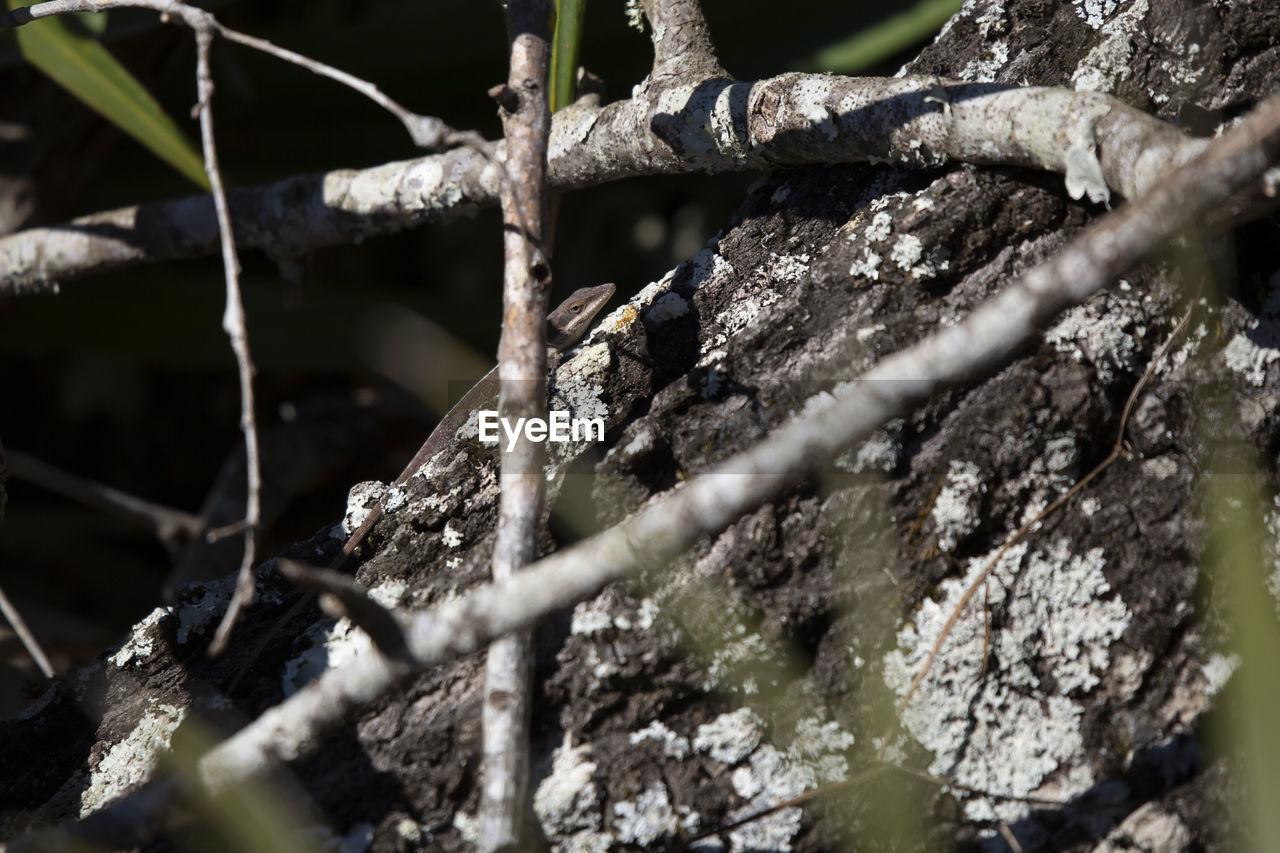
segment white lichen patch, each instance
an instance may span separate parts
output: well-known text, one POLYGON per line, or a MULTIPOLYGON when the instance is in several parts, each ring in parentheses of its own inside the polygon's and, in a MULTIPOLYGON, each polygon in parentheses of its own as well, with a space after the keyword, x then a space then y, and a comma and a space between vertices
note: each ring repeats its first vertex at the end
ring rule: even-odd
POLYGON ((745 669, 747 673, 768 662, 780 665, 778 654, 760 634, 749 630, 739 622, 735 627, 738 636, 725 639, 724 644, 717 648, 707 669, 708 679, 702 687, 706 690, 718 690, 752 696, 760 691, 760 686, 753 674, 742 674, 745 669))
MULTIPOLYGON (((736 793, 748 801, 745 805, 728 813, 728 820, 733 821, 752 815, 781 802, 795 798, 817 784, 817 774, 770 745, 764 745, 751 754, 749 765, 734 770, 731 778, 736 793)), ((792 841, 801 828, 802 811, 797 808, 786 808, 730 832, 731 851, 755 850, 786 851, 792 850, 792 841)))
POLYGON ((917 280, 933 278, 940 272, 949 268, 949 251, 944 247, 936 247, 927 251, 922 242, 916 235, 904 234, 895 243, 891 251, 891 259, 898 268, 909 273, 917 280))
POLYGON ((458 810, 454 815, 453 820, 453 826, 458 832, 463 841, 474 845, 479 839, 479 820, 474 816, 458 810))
POLYGON ((1071 469, 1079 462, 1080 456, 1075 437, 1071 435, 1062 435, 1048 439, 1045 443, 1045 450, 1041 457, 1046 471, 1052 474, 1061 474, 1071 469))
POLYGON ((169 615, 169 609, 165 607, 157 607, 140 622, 133 626, 125 643, 113 654, 107 658, 116 667, 122 667, 134 660, 142 661, 151 656, 154 650, 154 628, 169 615))
POLYGON ((1045 340, 1059 352, 1070 355, 1077 363, 1087 359, 1093 366, 1096 374, 1104 384, 1110 384, 1118 374, 1135 370, 1138 353, 1138 345, 1126 328, 1129 324, 1124 310, 1114 306, 1110 308, 1092 302, 1068 310, 1057 323, 1045 333, 1045 340))
POLYGON ((317 623, 304 634, 311 643, 304 652, 287 662, 281 681, 284 694, 289 697, 317 677, 328 667, 339 667, 358 657, 373 653, 373 644, 367 634, 345 617, 329 628, 317 623))
POLYGON ((1133 34, 1140 31, 1149 10, 1148 0, 1133 0, 1127 10, 1101 26, 1100 41, 1089 52, 1074 71, 1071 80, 1072 87, 1078 91, 1094 91, 1108 94, 1113 93, 1119 84, 1130 77, 1132 73, 1130 61, 1134 50, 1133 34))
POLYGON ((1221 356, 1226 367, 1243 378, 1245 382, 1254 387, 1263 387, 1266 382, 1269 367, 1280 359, 1280 323, 1274 315, 1264 315, 1260 321, 1252 321, 1250 330, 1236 334, 1223 350, 1221 356))
POLYGON ((571 621, 571 633, 575 635, 588 636, 605 633, 614 629, 613 617, 603 599, 597 598, 581 602, 575 606, 571 621))
POLYGON ((459 183, 450 176, 446 176, 442 165, 432 158, 424 158, 407 173, 404 185, 410 192, 398 194, 406 209, 420 209, 425 208, 444 209, 457 207, 464 198, 459 183))
POLYGON ((574 610, 571 622, 571 634, 586 636, 602 635, 618 631, 646 630, 652 626, 659 612, 657 603, 651 598, 643 598, 631 612, 619 607, 604 596, 578 603, 574 610))
POLYGON ((769 287, 761 287, 755 292, 738 298, 716 318, 722 329, 701 347, 701 352, 705 354, 721 346, 734 336, 753 323, 781 298, 781 293, 769 287))
POLYGON ((881 256, 874 252, 869 248, 865 248, 863 257, 854 261, 851 265, 849 272, 853 277, 875 280, 879 279, 879 270, 882 260, 881 256))
POLYGON ((1177 461, 1169 456, 1160 456, 1142 460, 1141 469, 1144 475, 1159 481, 1167 480, 1177 477, 1179 471, 1177 461))
POLYGON ((445 525, 441 535, 441 540, 444 545, 449 548, 457 548, 464 540, 464 536, 460 531, 454 528, 452 520, 445 525))
POLYGON ((883 428, 873 433, 860 445, 847 451, 836 460, 835 465, 837 469, 857 474, 869 471, 892 472, 898 465, 902 454, 901 431, 903 423, 901 419, 894 419, 883 428))
POLYGON ((900 270, 910 271, 913 266, 918 263, 923 254, 923 243, 916 235, 906 234, 899 237, 893 246, 889 257, 900 270))
POLYGON ((980 59, 971 60, 958 75, 960 79, 973 82, 993 82, 999 72, 1009 61, 1008 44, 1003 41, 996 41, 989 44, 980 59))
POLYGON ((1127 816, 1121 824, 1113 829, 1099 845, 1094 848, 1094 853, 1178 853, 1194 849, 1192 833, 1180 817, 1163 809, 1156 803, 1146 803, 1127 816))
POLYGON ((1113 15, 1119 4, 1117 0, 1072 0, 1076 13, 1091 29, 1098 30, 1105 24, 1106 19, 1113 15))
POLYGON ((368 481, 354 484, 349 491, 346 508, 342 524, 343 538, 347 537, 354 533, 387 495, 388 485, 378 481, 368 481))
POLYGON ((672 292, 668 292, 655 299, 646 314, 647 319, 656 324, 660 324, 667 321, 687 314, 689 310, 688 302, 679 294, 672 292))
POLYGON ((709 754, 714 759, 728 765, 737 765, 760 745, 764 732, 764 722, 751 708, 742 708, 732 712, 721 714, 714 721, 699 726, 693 741, 693 747, 696 751, 709 754))
MULTIPOLYGON (((1131 620, 1131 613, 1111 591, 1102 570, 1104 560, 1101 548, 1073 555, 1069 540, 1060 539, 1031 554, 1025 542, 1008 549, 988 578, 986 589, 955 624, 938 657, 902 716, 912 735, 936 756, 930 771, 974 788, 1016 796, 1050 796, 1061 800, 1082 794, 1094 781, 1085 753, 1079 724, 1085 708, 1076 697, 1096 686, 1108 671, 1110 645, 1121 636, 1131 620), (1004 608, 1003 625, 987 637, 988 625, 980 610, 984 599, 1004 608), (1042 672, 1053 673, 1052 689, 1041 683, 1042 672)), ((885 656, 885 682, 903 697, 959 600, 989 560, 989 556, 971 560, 965 578, 943 582, 940 601, 926 600, 913 621, 899 632, 899 649, 885 656)), ((1028 812, 1027 804, 973 797, 965 803, 970 819, 1016 821, 1028 812)))
POLYGON ((662 746, 664 754, 672 758, 683 759, 689 754, 690 744, 688 738, 680 735, 669 728, 660 721, 654 720, 644 729, 631 733, 628 737, 630 744, 635 745, 650 740, 659 742, 662 746))
POLYGON ((1184 89, 1196 86, 1208 71, 1204 64, 1198 64, 1202 46, 1193 42, 1170 41, 1162 45, 1175 59, 1163 59, 1160 63, 1160 68, 1166 73, 1177 88, 1184 89))
POLYGON ((91 772, 88 784, 80 797, 80 817, 88 815, 147 781, 151 776, 162 753, 168 750, 173 733, 185 717, 185 710, 166 703, 153 701, 129 735, 106 750, 91 772))
POLYGON ((931 514, 935 528, 936 545, 943 553, 954 551, 959 542, 975 530, 981 522, 980 509, 982 498, 988 488, 981 476, 981 469, 974 463, 961 460, 952 460, 949 464, 944 483, 933 504, 931 514))
MULTIPOLYGON (((892 217, 889 213, 881 211, 874 214, 870 225, 866 227, 863 233, 867 242, 881 242, 888 238, 891 232, 892 217)), ((851 240, 856 233, 849 236, 851 240)))
POLYGON ((810 256, 806 253, 800 253, 792 255, 781 255, 771 252, 769 256, 769 275, 771 281, 783 283, 794 283, 800 281, 808 272, 810 264, 810 256))
POLYGON ((553 752, 551 773, 539 783, 534 795, 533 810, 548 837, 561 840, 561 850, 580 850, 593 849, 592 845, 584 842, 593 842, 601 836, 601 815, 599 791, 592 777, 598 766, 590 760, 591 748, 587 743, 574 748, 570 734, 566 732, 561 746, 553 752))
POLYGON ((375 602, 386 609, 394 609, 404 601, 410 587, 403 579, 395 578, 389 578, 368 589, 368 595, 375 602))
POLYGON ((672 837, 680 824, 672 807, 666 787, 660 783, 654 782, 633 800, 624 800, 613 805, 613 823, 617 840, 625 844, 635 844, 648 847, 659 840, 672 837))
MULTIPOLYGON (((807 718, 798 722, 791 747, 784 752, 769 744, 762 744, 751 752, 748 760, 733 771, 731 778, 736 793, 748 802, 729 813, 729 819, 734 820, 756 813, 824 784, 840 781, 847 777, 847 762, 841 752, 853 744, 853 737, 836 724, 816 718, 807 718)), ((801 810, 792 808, 781 810, 733 831, 730 835, 731 849, 735 851, 758 850, 789 851, 801 824, 801 810)))
POLYGON ((1202 673, 1204 677, 1207 696, 1216 696, 1226 684, 1241 662, 1241 658, 1235 654, 1225 654, 1211 653, 1202 666, 1202 673))

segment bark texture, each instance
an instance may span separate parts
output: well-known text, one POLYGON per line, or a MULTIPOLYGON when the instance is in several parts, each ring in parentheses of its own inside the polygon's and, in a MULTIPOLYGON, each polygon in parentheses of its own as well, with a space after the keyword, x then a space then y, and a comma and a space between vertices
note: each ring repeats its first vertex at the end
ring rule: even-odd
MULTIPOLYGON (((994 377, 950 390, 850 453, 822 479, 788 491, 669 565, 617 586, 540 628, 533 728, 535 815, 545 840, 562 850, 663 849, 817 787, 873 772, 878 776, 697 843, 707 850, 831 850, 852 839, 859 849, 1007 849, 1001 825, 1027 850, 1229 850, 1229 768, 1206 750, 1205 731, 1232 673, 1211 578, 1200 568, 1206 535, 1196 476, 1232 464, 1275 488, 1280 395, 1280 250, 1266 221, 1213 241, 1192 237, 1060 320, 994 377), (1107 455, 1127 395, 1190 301, 1200 306, 1128 423, 1131 452, 1007 554, 900 717, 894 708, 965 587, 1007 536, 1107 455), (882 767, 881 761, 946 778, 953 788, 882 767), (1219 296, 1215 278, 1234 266, 1236 294, 1219 296)), ((709 246, 610 316, 555 377, 556 406, 608 419, 606 444, 555 460, 556 510, 605 526, 759 438, 820 392, 961 315, 1061 246, 1102 208, 1069 198, 1059 175, 965 166, 919 169, 891 165, 794 168, 764 175, 709 246)), ((66 820, 136 784, 173 731, 196 720, 229 730, 277 702, 329 660, 371 652, 349 626, 313 611, 299 617, 238 687, 226 691, 245 654, 296 594, 267 567, 260 569, 260 599, 225 657, 212 663, 201 654, 232 581, 190 587, 173 610, 157 610, 112 657, 58 682, 20 718, 0 724, 0 791, 10 835, 33 823, 66 820)), ((1208 133, 1280 87, 1280 13, 1266 3, 1107 3, 967 2, 965 8, 908 71, 970 80, 1100 89, 1193 132, 1208 133)), ((292 769, 336 838, 370 838, 372 850, 467 849, 477 803, 482 665, 477 657, 439 668, 374 706, 292 769)), ((446 599, 487 576, 497 512, 496 470, 489 454, 471 443, 410 481, 373 534, 357 578, 381 600, 418 608, 446 599)), ((325 530, 287 555, 320 564, 342 541, 325 530)), ((572 527, 553 521, 541 545, 549 551, 572 527)))

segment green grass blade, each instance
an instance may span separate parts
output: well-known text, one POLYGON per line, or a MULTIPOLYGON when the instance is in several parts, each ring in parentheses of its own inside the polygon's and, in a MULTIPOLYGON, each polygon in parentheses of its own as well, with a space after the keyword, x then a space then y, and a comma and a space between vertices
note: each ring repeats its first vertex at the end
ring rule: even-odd
POLYGON ((870 28, 859 32, 845 40, 825 47, 804 63, 804 70, 822 70, 846 74, 863 70, 932 35, 961 7, 961 0, 922 0, 912 8, 891 17, 870 28))
MULTIPOLYGON (((15 32, 19 47, 25 58, 59 85, 149 149, 159 157, 204 189, 209 189, 201 158, 188 139, 141 84, 98 41, 76 35, 58 18, 48 18, 19 27, 15 32)), ((27 5, 19 0, 7 0, 10 9, 27 5)))
POLYGON ((586 0, 557 0, 551 66, 551 111, 555 112, 570 104, 574 100, 582 27, 585 15, 586 0))

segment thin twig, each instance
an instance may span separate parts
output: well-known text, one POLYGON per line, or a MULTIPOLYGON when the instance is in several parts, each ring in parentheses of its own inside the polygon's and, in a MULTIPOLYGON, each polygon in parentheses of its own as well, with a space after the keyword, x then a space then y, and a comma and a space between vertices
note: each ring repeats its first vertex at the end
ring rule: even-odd
MULTIPOLYGON (((1189 308, 1155 354, 1128 397, 1120 418, 1115 441, 1109 454, 1096 466, 1062 495, 1017 529, 986 563, 980 573, 970 584, 949 615, 923 664, 899 702, 899 710, 904 709, 927 674, 961 615, 979 588, 984 586, 990 574, 1007 551, 1029 531, 1064 505, 1118 459, 1124 451, 1124 438, 1132 408, 1175 339, 1185 328, 1191 317, 1191 309, 1189 308)), ((984 670, 986 654, 984 646, 983 665, 984 670)))
POLYGON ((217 655, 223 650, 241 610, 253 600, 255 586, 252 572, 261 517, 261 471, 252 379, 254 373, 239 283, 240 270, 226 194, 218 165, 211 103, 214 87, 209 61, 209 50, 219 25, 210 13, 175 0, 52 0, 0 17, 0 29, 48 16, 73 12, 99 12, 116 7, 135 7, 156 10, 166 22, 175 17, 194 32, 197 47, 196 60, 197 103, 192 112, 199 120, 205 171, 210 183, 222 256, 226 296, 222 326, 229 338, 237 363, 241 402, 241 424, 246 452, 246 503, 243 553, 235 591, 209 648, 209 655, 217 655))
POLYGON ((46 678, 54 678, 55 672, 52 665, 36 638, 22 618, 20 613, 0 587, 0 611, 9 623, 27 651, 46 678))
MULTIPOLYGON (((510 60, 508 82, 497 94, 506 142, 506 179, 502 188, 504 264, 504 307, 498 371, 501 378, 500 411, 509 422, 545 416, 547 360, 545 322, 551 279, 543 243, 547 216, 546 162, 551 117, 548 96, 552 6, 547 0, 509 0, 505 11, 510 60)), ((487 654, 483 717, 482 778, 477 849, 485 852, 524 847, 528 793, 532 663, 532 632, 525 628, 491 643, 487 654)), ((500 460, 499 518, 491 574, 496 583, 510 578, 534 560, 544 501, 544 448, 523 435, 514 447, 504 447, 500 460)))
POLYGON ((70 498, 92 508, 140 522, 151 528, 157 537, 170 549, 176 549, 183 539, 197 535, 202 527, 202 521, 195 515, 151 502, 69 472, 10 447, 7 451, 9 469, 14 476, 70 498))
MULTIPOLYGON (((241 422, 246 454, 247 489, 243 554, 235 591, 210 645, 208 654, 217 655, 224 649, 241 609, 252 602, 255 590, 253 571, 261 514, 261 467, 255 411, 252 362, 239 283, 240 270, 228 208, 217 158, 212 111, 213 82, 209 64, 209 52, 213 37, 212 26, 195 26, 197 50, 197 111, 200 122, 205 169, 211 185, 221 240, 226 296, 223 324, 236 358, 241 398, 241 422)), ((212 19, 190 16, 183 19, 194 26, 193 22, 212 19)))
POLYGON ((377 85, 319 61, 278 46, 267 40, 240 32, 216 22, 215 27, 218 34, 230 41, 247 46, 337 82, 363 95, 389 112, 401 121, 417 146, 429 150, 437 150, 462 144, 474 147, 487 154, 488 146, 475 131, 459 132, 437 117, 418 114, 406 108, 385 94, 377 85))

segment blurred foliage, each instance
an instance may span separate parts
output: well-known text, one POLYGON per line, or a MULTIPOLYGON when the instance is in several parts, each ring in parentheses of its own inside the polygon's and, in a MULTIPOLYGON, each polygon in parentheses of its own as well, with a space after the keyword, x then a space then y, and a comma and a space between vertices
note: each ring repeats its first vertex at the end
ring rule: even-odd
POLYGON ((1212 522, 1206 563, 1230 633, 1227 651, 1236 669, 1213 717, 1213 740, 1233 766, 1238 784, 1235 850, 1272 850, 1280 832, 1280 731, 1272 715, 1280 705, 1280 634, 1274 586, 1268 590, 1268 550, 1276 546, 1264 520, 1265 507, 1277 505, 1265 483, 1266 469, 1247 448, 1236 446, 1233 455, 1253 463, 1255 470, 1239 472, 1212 471, 1204 483, 1207 515, 1212 522))
POLYGON ((586 8, 586 0, 557 0, 550 77, 550 107, 553 113, 573 102, 575 95, 577 70, 579 66, 580 44, 586 8))
POLYGON ((922 0, 916 6, 851 35, 848 39, 823 47, 809 60, 800 65, 801 70, 819 70, 842 74, 859 73, 932 36, 962 5, 961 0, 922 0))
MULTIPOLYGON (((131 136, 202 189, 210 189, 200 154, 140 82, 94 39, 105 30, 105 15, 84 14, 67 21, 56 17, 34 22, 15 30, 15 38, 25 58, 92 109, 131 136)), ((7 0, 10 9, 25 5, 17 0, 7 0)))

